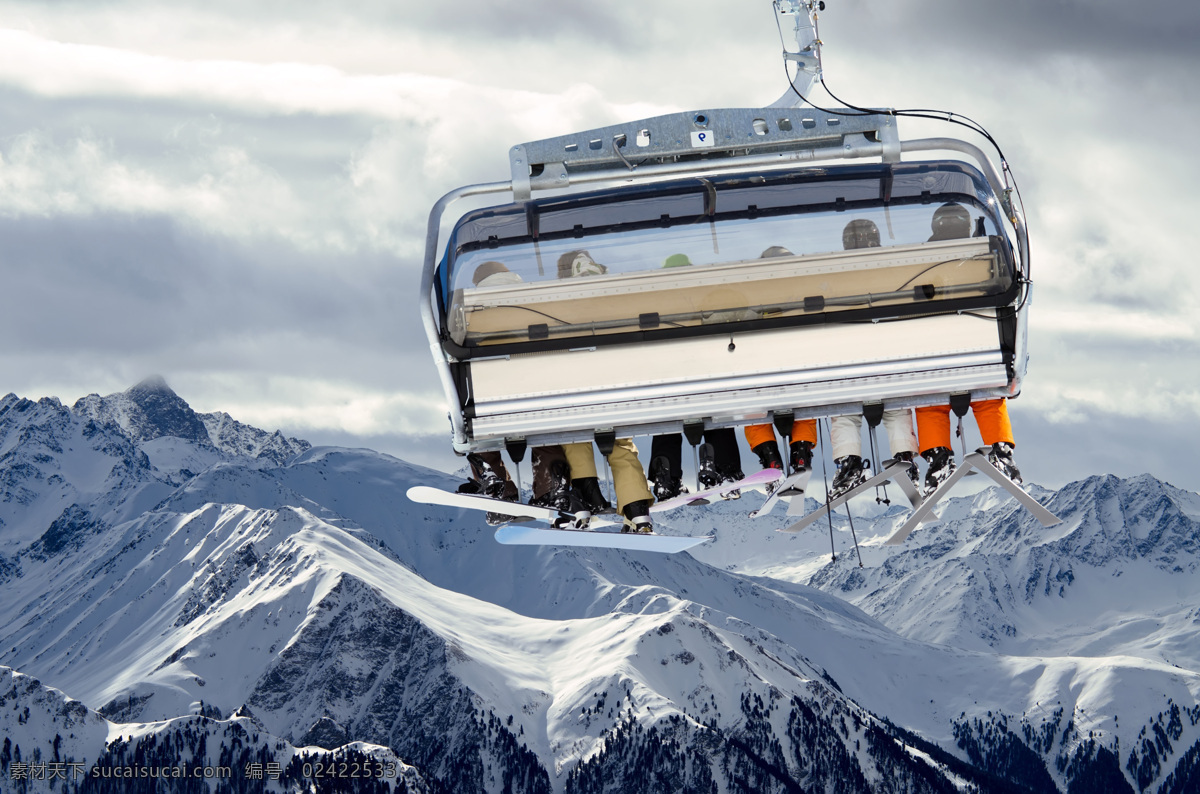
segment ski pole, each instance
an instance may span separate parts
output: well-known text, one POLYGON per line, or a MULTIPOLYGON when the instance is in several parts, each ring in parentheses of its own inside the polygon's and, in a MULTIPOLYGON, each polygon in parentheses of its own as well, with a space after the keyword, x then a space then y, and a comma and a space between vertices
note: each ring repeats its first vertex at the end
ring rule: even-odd
MULTIPOLYGON (((877 451, 876 425, 869 425, 869 441, 871 452, 872 460, 878 462, 879 460, 879 455, 877 451)), ((877 504, 891 505, 887 493, 887 481, 885 480, 880 486, 876 486, 876 500, 877 504), (883 499, 880 498, 879 493, 882 487, 883 499)))
POLYGON ((861 558, 861 554, 854 529, 852 515, 849 506, 849 501, 846 505, 848 520, 858 560, 859 567, 864 568, 863 563, 861 558))
POLYGON ((832 510, 830 507, 831 498, 827 473, 827 466, 823 448, 823 436, 821 432, 821 425, 818 421, 818 443, 820 450, 822 464, 824 485, 826 496, 826 513, 829 525, 830 538, 831 544, 831 561, 836 562, 837 558, 834 543, 832 520, 832 510))

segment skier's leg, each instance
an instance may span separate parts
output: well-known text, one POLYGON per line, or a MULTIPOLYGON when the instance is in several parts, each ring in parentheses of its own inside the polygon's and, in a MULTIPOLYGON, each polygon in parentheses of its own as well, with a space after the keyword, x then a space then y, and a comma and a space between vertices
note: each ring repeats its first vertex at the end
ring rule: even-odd
POLYGON ((940 447, 951 448, 952 444, 951 434, 950 411, 949 405, 942 406, 923 406, 915 409, 917 430, 920 451, 923 456, 926 451, 940 447))
MULTIPOLYGON (((508 475, 499 451, 468 453, 467 458, 471 468, 473 480, 469 481, 458 488, 458 492, 481 494, 490 498, 513 502, 519 501, 519 491, 508 475)), ((485 514, 485 521, 490 525, 497 525, 513 520, 514 516, 488 510, 485 514)))
POLYGON ((984 445, 991 446, 997 443, 1006 443, 1015 447, 1015 442, 1007 409, 1007 401, 1003 398, 973 402, 971 405, 984 445))
POLYGON ((894 459, 909 462, 909 478, 915 483, 918 481, 919 471, 913 462, 918 449, 917 439, 914 430, 911 408, 885 410, 883 416, 883 423, 888 433, 890 453, 894 459))
POLYGON ((713 446, 715 465, 724 482, 731 482, 739 480, 744 477, 741 466, 739 450, 735 431, 731 428, 719 428, 705 431, 703 440, 713 446))
POLYGON ((831 433, 832 453, 835 460, 852 455, 861 457, 861 435, 862 419, 861 415, 834 416, 831 421, 831 433))
POLYGON ((1005 398, 973 402, 972 409, 984 443, 989 446, 988 459, 994 466, 1016 483, 1022 483, 1022 477, 1013 457, 1015 444, 1005 398))
POLYGON ((812 462, 812 452, 817 444, 817 423, 815 419, 794 420, 791 433, 789 454, 790 469, 789 473, 794 474, 806 468, 811 468, 812 462))
POLYGON ((519 496, 516 486, 509 476, 500 451, 486 451, 467 454, 467 459, 472 471, 472 476, 480 488, 480 492, 487 496, 508 501, 517 501, 519 496))
POLYGON ((769 424, 747 425, 744 429, 744 433, 749 446, 752 450, 756 450, 759 445, 768 441, 775 441, 775 433, 773 425, 769 424))
POLYGON ((634 531, 643 532, 651 532, 652 525, 649 515, 649 508, 653 501, 636 448, 631 439, 618 439, 608 459, 613 475, 618 504, 618 512, 632 522, 634 531))
POLYGON ((793 421, 791 441, 792 444, 803 441, 808 443, 811 447, 815 447, 818 439, 817 434, 817 419, 803 419, 793 421))
POLYGON ((919 407, 915 410, 920 454, 929 463, 925 479, 925 493, 930 493, 955 470, 955 466, 950 427, 950 405, 919 407))
POLYGON ((757 425, 747 425, 744 429, 746 439, 751 450, 756 454, 763 469, 771 468, 784 469, 783 464, 773 425, 769 424, 761 424, 757 425))
POLYGON ((890 452, 893 457, 900 453, 905 452, 915 454, 918 450, 917 439, 915 435, 911 409, 890 409, 884 411, 882 420, 888 435, 890 452))
POLYGON ((677 433, 654 436, 651 445, 651 461, 661 457, 666 458, 669 465, 669 472, 672 478, 678 480, 682 478, 682 435, 677 433))
POLYGON ((637 450, 631 439, 619 439, 615 442, 613 451, 609 457, 609 463, 612 470, 618 503, 618 510, 624 513, 624 508, 633 502, 646 501, 652 502, 653 497, 648 487, 642 466, 638 457, 637 450))
POLYGON ((831 494, 835 497, 853 488, 866 480, 866 471, 861 455, 861 437, 862 415, 848 415, 831 418, 831 438, 834 462, 838 470, 831 485, 831 494))
POLYGON ((592 478, 599 477, 595 462, 593 446, 592 442, 579 442, 562 445, 563 454, 570 468, 572 479, 592 478))
POLYGON ((570 470, 571 484, 576 496, 582 501, 583 508, 594 514, 611 510, 611 504, 605 499, 599 483, 592 442, 579 442, 562 446, 570 470))
POLYGON ((656 436, 652 438, 650 464, 647 474, 654 494, 659 501, 666 501, 684 492, 682 481, 682 434, 675 433, 656 436))
POLYGON ((531 503, 573 513, 570 486, 571 471, 564 448, 558 445, 534 447, 531 451, 531 462, 533 469, 533 496, 531 503))

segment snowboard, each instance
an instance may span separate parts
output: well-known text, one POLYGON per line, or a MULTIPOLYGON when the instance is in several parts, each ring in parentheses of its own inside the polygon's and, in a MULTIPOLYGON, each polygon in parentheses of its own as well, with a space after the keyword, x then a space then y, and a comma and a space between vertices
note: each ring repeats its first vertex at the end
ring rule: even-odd
MULTIPOLYGON (((887 462, 882 470, 859 485, 804 516, 800 521, 780 530, 784 532, 798 532, 828 514, 829 510, 839 507, 861 493, 880 485, 890 479, 894 479, 899 484, 902 480, 909 485, 907 489, 901 483, 901 490, 911 499, 916 499, 914 505, 923 504, 915 487, 909 479, 907 471, 909 464, 903 461, 892 460, 887 462)), ((916 523, 936 521, 927 511, 916 523)), ((802 511, 802 500, 797 500, 792 506, 800 505, 802 511)))
MULTIPOLYGON (((577 515, 552 508, 494 499, 483 496, 446 491, 428 486, 412 486, 406 493, 409 499, 418 503, 439 505, 484 511, 513 517, 510 522, 537 521, 552 523, 563 520, 572 524, 579 520, 577 515)), ((587 523, 591 527, 619 525, 624 521, 611 516, 600 516, 592 515, 587 523)))
POLYGON ((1011 494, 1046 527, 1058 524, 1061 520, 1036 501, 1017 484, 1003 474, 986 458, 985 449, 966 455, 961 464, 932 493, 927 496, 909 519, 889 538, 885 541, 884 545, 897 545, 903 542, 932 511, 939 501, 964 477, 971 473, 973 469, 987 476, 1011 494))
POLYGON ((780 499, 803 495, 812 473, 811 467, 806 467, 805 469, 782 479, 768 497, 760 508, 750 513, 750 517, 754 518, 763 516, 769 513, 780 499))
POLYGON ((531 522, 551 523, 565 521, 573 525, 579 521, 578 516, 551 508, 493 499, 482 496, 450 492, 427 486, 413 486, 406 492, 409 499, 415 502, 478 510, 513 516, 512 520, 498 527, 494 536, 498 542, 508 545, 556 545, 623 549, 673 553, 687 549, 709 540, 713 536, 669 536, 652 533, 625 533, 618 531, 596 531, 596 527, 624 527, 624 520, 612 515, 591 516, 586 527, 547 527, 529 526, 531 522))
POLYGON ((674 536, 639 533, 626 533, 610 531, 596 531, 589 529, 555 529, 516 524, 508 524, 497 529, 495 536, 497 542, 508 545, 556 545, 607 548, 664 553, 676 553, 710 540, 713 536, 674 536))
POLYGON ((682 494, 666 501, 658 502, 651 506, 650 511, 654 513, 673 509, 698 502, 704 503, 712 497, 724 499, 729 492, 765 488, 767 484, 774 482, 783 476, 782 471, 775 469, 764 469, 735 482, 726 483, 694 493, 682 494))

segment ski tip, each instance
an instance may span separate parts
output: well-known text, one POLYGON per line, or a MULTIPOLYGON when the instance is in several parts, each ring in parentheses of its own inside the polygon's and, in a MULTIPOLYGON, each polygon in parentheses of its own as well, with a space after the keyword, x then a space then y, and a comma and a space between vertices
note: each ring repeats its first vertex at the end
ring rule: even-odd
POLYGON ((406 491, 406 497, 411 501, 422 503, 427 503, 429 492, 437 489, 432 489, 428 486, 417 485, 409 487, 406 491))

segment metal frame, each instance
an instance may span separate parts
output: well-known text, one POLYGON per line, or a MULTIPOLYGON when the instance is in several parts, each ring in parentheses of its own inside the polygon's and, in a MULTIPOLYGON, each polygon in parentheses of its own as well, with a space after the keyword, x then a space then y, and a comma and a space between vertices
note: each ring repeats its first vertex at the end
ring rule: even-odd
MULTIPOLYGON (((1017 301, 1017 324, 1012 378, 1006 387, 971 390, 974 397, 1016 396, 1027 367, 1027 305, 1030 298, 1028 244, 1024 221, 1008 199, 1009 192, 998 169, 977 146, 951 137, 900 141, 895 117, 884 111, 869 116, 849 110, 842 116, 808 108, 715 109, 671 114, 518 145, 510 150, 511 181, 462 186, 442 196, 430 211, 421 286, 421 316, 440 381, 449 404, 454 448, 460 452, 503 445, 496 436, 477 444, 467 436, 461 400, 435 312, 433 281, 439 259, 441 222, 448 207, 463 198, 511 191, 515 201, 531 198, 532 192, 550 190, 568 194, 584 184, 651 182, 678 175, 700 176, 735 170, 787 169, 809 164, 877 158, 886 163, 899 163, 903 153, 950 151, 966 155, 977 164, 997 196, 1014 231, 1019 255, 1018 276, 1023 286, 1017 301)), ((934 385, 935 393, 888 400, 891 406, 934 404, 956 388, 952 378, 934 385)), ((575 433, 547 432, 536 437, 541 444, 586 438, 582 429, 575 433)), ((677 428, 678 424, 660 415, 646 416, 638 428, 677 428)), ((780 406, 788 395, 763 393, 762 414, 769 414, 769 406, 780 406)), ((714 418, 713 425, 740 423, 732 417, 714 418)), ((740 406, 730 413, 747 414, 751 406, 740 406)), ((850 390, 843 397, 851 401, 861 398, 850 390)), ((602 421, 589 424, 591 430, 604 426, 602 421)))

